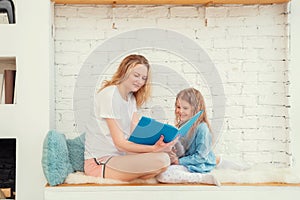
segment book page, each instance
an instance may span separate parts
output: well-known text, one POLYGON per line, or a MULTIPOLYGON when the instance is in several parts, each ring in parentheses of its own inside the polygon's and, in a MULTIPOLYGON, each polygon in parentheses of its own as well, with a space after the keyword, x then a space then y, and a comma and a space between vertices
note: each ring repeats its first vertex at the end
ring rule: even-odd
POLYGON ((202 110, 197 113, 189 120, 182 126, 179 129, 178 133, 180 136, 184 136, 186 133, 187 135, 187 133, 196 121, 203 112, 202 110))

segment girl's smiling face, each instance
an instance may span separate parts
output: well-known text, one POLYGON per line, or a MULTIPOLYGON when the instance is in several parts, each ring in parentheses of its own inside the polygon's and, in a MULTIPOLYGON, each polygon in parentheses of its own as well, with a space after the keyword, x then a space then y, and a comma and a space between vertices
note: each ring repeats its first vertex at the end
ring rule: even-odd
POLYGON ((175 109, 175 114, 180 117, 179 118, 181 122, 184 122, 188 120, 193 116, 193 112, 192 107, 188 102, 182 99, 178 99, 176 102, 175 109))

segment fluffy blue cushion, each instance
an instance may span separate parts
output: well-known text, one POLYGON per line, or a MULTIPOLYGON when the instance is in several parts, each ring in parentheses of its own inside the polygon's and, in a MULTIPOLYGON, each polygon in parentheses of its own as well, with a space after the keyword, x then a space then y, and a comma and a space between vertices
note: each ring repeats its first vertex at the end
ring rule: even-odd
POLYGON ((84 147, 85 141, 85 133, 84 133, 79 136, 73 139, 67 139, 67 145, 69 153, 70 162, 72 166, 75 171, 84 171, 84 155, 85 145, 84 147))
POLYGON ((68 174, 73 172, 74 171, 70 162, 69 157, 67 145, 65 135, 61 133, 56 132, 55 130, 50 130, 47 134, 43 144, 42 165, 44 173, 45 176, 49 184, 49 185, 54 186, 63 183, 68 174))

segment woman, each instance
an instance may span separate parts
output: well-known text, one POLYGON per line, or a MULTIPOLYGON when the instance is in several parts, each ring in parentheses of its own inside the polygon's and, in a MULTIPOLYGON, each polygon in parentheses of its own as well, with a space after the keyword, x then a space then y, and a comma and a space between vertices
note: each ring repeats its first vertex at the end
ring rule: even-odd
POLYGON ((92 176, 115 179, 123 181, 130 181, 139 178, 144 179, 154 177, 165 170, 170 164, 169 155, 164 152, 169 152, 176 142, 176 140, 169 143, 163 143, 163 136, 153 145, 142 145, 133 143, 127 140, 130 134, 138 122, 137 108, 141 106, 150 96, 150 66, 148 61, 143 55, 130 55, 123 59, 117 70, 109 81, 105 81, 103 85, 95 96, 95 112, 93 116, 97 122, 96 126, 91 123, 87 125, 87 129, 85 145, 85 163, 84 168, 86 174, 92 176))

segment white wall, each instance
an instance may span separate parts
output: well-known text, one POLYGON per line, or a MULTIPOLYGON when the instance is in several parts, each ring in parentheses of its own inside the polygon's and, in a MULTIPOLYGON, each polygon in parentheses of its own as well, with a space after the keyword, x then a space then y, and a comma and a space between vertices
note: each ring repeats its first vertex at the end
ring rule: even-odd
POLYGON ((29 0, 25 1, 21 0, 15 0, 16 10, 16 25, 0 24, 0 57, 16 57, 17 77, 16 83, 17 91, 17 104, 13 105, 0 105, 0 138, 17 138, 17 164, 16 187, 16 197, 21 200, 30 199, 43 199, 43 189, 46 182, 42 170, 41 164, 42 146, 43 140, 49 128, 49 109, 50 102, 54 98, 50 96, 49 89, 52 84, 49 80, 50 76, 50 69, 53 65, 50 65, 52 51, 50 47, 50 1, 29 0))
MULTIPOLYGON (((89 60, 88 56, 102 44, 127 32, 147 28, 167 29, 176 32, 189 39, 199 46, 212 60, 214 67, 210 66, 200 73, 182 58, 167 50, 162 50, 155 48, 137 50, 137 52, 146 55, 152 64, 168 67, 173 70, 190 85, 201 90, 205 97, 210 113, 211 120, 218 121, 224 119, 222 130, 216 132, 221 139, 217 145, 216 153, 244 160, 253 164, 276 166, 288 166, 292 157, 289 144, 288 98, 287 94, 289 41, 287 4, 278 4, 276 5, 229 5, 213 7, 189 6, 121 6, 114 7, 101 5, 55 5, 55 27, 56 107, 56 125, 57 129, 71 136, 77 131, 82 132, 80 122, 75 118, 73 93, 77 89, 75 85, 82 73, 88 73, 90 78, 97 76, 103 77, 96 60, 89 60), (205 76, 212 68, 216 68, 222 81, 209 83, 205 76), (223 97, 225 101, 225 114, 213 116, 221 107, 220 102, 223 97), (221 94, 220 84, 224 88, 225 96, 221 94), (84 69, 85 62, 92 63, 84 69), (213 99, 217 99, 217 105, 213 105, 213 99)), ((143 109, 145 114, 154 105, 163 105, 166 117, 162 119, 172 123, 173 115, 173 106, 176 92, 168 92, 172 85, 180 83, 167 73, 170 71, 160 71, 152 77, 161 76, 160 83, 165 87, 156 87, 153 95, 155 99, 143 109)), ((108 77, 116 66, 122 56, 120 56, 109 64, 104 76, 108 77)), ((119 47, 111 51, 107 50, 107 57, 98 57, 99 65, 112 58, 111 54, 117 52, 119 47)), ((139 36, 131 36, 132 43, 140 41, 139 36)), ((92 96, 84 88, 81 97, 92 96)), ((199 50, 184 47, 186 51, 191 53, 199 50)), ((129 53, 127 46, 116 44, 122 46, 124 53, 129 53)), ((84 116, 84 110, 78 116, 84 116)), ((147 38, 156 37, 150 34, 147 38)), ((167 37, 161 41, 169 41, 167 37)), ((179 87, 186 87, 182 83, 179 87)))
POLYGON ((300 111, 300 95, 299 91, 300 87, 299 77, 300 73, 300 59, 299 55, 300 51, 300 28, 297 24, 297 20, 300 18, 300 14, 298 11, 300 8, 300 1, 292 1, 291 6, 291 13, 292 11, 291 20, 291 41, 290 45, 291 51, 291 66, 289 75, 291 83, 290 92, 291 98, 290 105, 291 103, 290 116, 292 145, 292 149, 291 149, 294 154, 294 165, 299 171, 300 169, 300 131, 299 115, 300 111))

